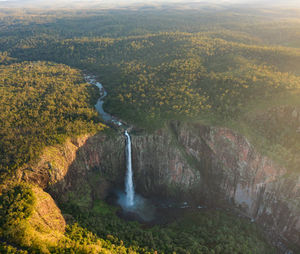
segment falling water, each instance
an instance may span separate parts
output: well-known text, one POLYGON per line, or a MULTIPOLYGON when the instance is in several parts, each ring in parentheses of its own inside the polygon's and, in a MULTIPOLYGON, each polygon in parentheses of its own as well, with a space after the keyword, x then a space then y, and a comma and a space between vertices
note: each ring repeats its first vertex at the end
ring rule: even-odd
MULTIPOLYGON (((128 132, 125 130, 126 142, 126 163, 127 171, 125 181, 125 191, 117 191, 118 199, 118 203, 123 209, 123 211, 133 213, 137 215, 142 221, 150 221, 154 219, 155 213, 155 208, 150 202, 134 192, 133 177, 132 166, 131 143, 131 138, 128 132)), ((122 128, 127 128, 125 124, 120 120, 106 112, 103 110, 104 98, 106 97, 107 93, 101 83, 97 82, 94 76, 85 75, 85 77, 87 82, 91 84, 96 85, 99 89, 100 93, 100 97, 95 106, 97 110, 103 119, 107 123, 112 123, 122 128)))
POLYGON ((126 163, 127 171, 125 181, 126 202, 126 205, 129 206, 129 207, 134 205, 134 198, 135 192, 134 194, 133 178, 132 180, 133 174, 132 170, 131 151, 131 139, 126 129, 125 133, 126 139, 126 163))

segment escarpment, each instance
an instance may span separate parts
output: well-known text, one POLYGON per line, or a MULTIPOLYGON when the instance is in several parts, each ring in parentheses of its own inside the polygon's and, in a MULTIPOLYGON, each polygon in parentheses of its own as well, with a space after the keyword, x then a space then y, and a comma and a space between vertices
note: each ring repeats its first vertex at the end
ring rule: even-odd
POLYGON ((277 165, 272 161, 266 157, 258 153, 245 138, 228 129, 222 128, 205 127, 196 125, 191 126, 187 125, 182 126, 178 125, 175 127, 178 132, 178 138, 185 148, 187 152, 194 155, 199 160, 200 158, 197 142, 205 142, 211 151, 211 167, 206 169, 206 171, 203 175, 207 177, 207 187, 209 200, 222 200, 234 205, 240 210, 258 222, 290 242, 300 244, 300 187, 299 183, 300 179, 300 174, 287 174, 286 169, 277 165))
POLYGON ((89 135, 85 135, 74 139, 69 138, 63 145, 59 145, 47 147, 43 150, 42 154, 37 162, 31 163, 29 165, 25 165, 18 173, 19 177, 20 177, 28 182, 34 183, 44 189, 53 184, 59 181, 64 179, 64 178, 68 172, 70 166, 75 159, 77 150, 82 146, 83 146, 89 137, 89 135))
POLYGON ((76 153, 76 158, 70 165, 67 173, 64 178, 48 187, 49 191, 55 199, 62 202, 78 200, 84 208, 88 208, 94 199, 105 199, 109 192, 118 185, 123 184, 125 169, 124 139, 120 135, 116 136, 108 136, 101 133, 87 139, 84 145, 79 148, 76 153))
MULTIPOLYGON (((150 134, 145 133, 137 134, 132 133, 132 157, 135 187, 138 193, 148 197, 156 197, 181 201, 187 201, 195 205, 207 205, 211 207, 231 207, 262 225, 273 235, 282 240, 300 246, 300 174, 287 174, 287 170, 256 151, 252 145, 242 136, 229 129, 177 122, 173 122, 167 127, 150 134)), ((85 209, 89 208, 94 199, 105 199, 112 189, 118 186, 122 188, 125 171, 124 137, 120 135, 109 135, 101 133, 96 135, 68 141, 64 147, 53 149, 36 164, 27 169, 22 178, 35 183, 48 191, 57 202, 75 202, 85 209)))
POLYGON ((183 124, 176 122, 171 125, 169 129, 161 130, 152 135, 140 136, 133 136, 132 140, 137 186, 139 191, 146 195, 152 194, 160 196, 184 199, 195 204, 206 204, 213 207, 228 206, 234 207, 243 214, 262 225, 274 235, 278 236, 283 240, 300 245, 300 174, 287 174, 287 170, 256 151, 246 138, 226 128, 209 127, 196 124, 183 124))
POLYGON ((56 201, 61 202, 66 202, 70 200, 83 199, 83 206, 88 208, 94 198, 102 199, 105 198, 113 184, 123 182, 124 170, 124 141, 121 136, 111 135, 106 135, 101 132, 93 136, 89 135, 67 140, 64 144, 46 148, 42 154, 39 161, 24 168, 20 174, 21 178, 27 181, 35 184, 49 192, 56 201))

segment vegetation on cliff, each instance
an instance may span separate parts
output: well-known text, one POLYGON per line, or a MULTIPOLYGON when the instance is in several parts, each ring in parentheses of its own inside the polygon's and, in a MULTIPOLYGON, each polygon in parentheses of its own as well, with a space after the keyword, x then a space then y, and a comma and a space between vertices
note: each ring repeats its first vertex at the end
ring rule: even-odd
POLYGON ((256 225, 246 219, 238 218, 229 214, 212 210, 203 211, 199 210, 177 211, 180 215, 174 222, 164 225, 159 225, 146 227, 136 222, 126 222, 115 215, 117 210, 100 201, 95 201, 92 209, 86 210, 74 203, 68 203, 63 205, 63 211, 68 214, 72 214, 78 223, 101 236, 106 237, 116 244, 125 244, 125 246, 130 246, 139 253, 170 253, 208 253, 229 253, 274 253, 274 249, 266 243, 262 234, 256 225))
POLYGON ((0 211, 1 215, 0 226, 0 235, 1 239, 0 250, 7 253, 183 253, 201 253, 206 254, 229 253, 274 253, 274 251, 265 241, 260 230, 248 220, 239 218, 222 212, 212 211, 188 211, 181 214, 181 218, 168 225, 146 227, 136 222, 127 222, 116 216, 116 209, 100 201, 95 201, 92 209, 87 210, 75 204, 63 204, 63 212, 72 222, 64 228, 58 230, 59 225, 63 224, 62 217, 54 202, 50 200, 50 196, 38 188, 24 183, 6 187, 0 196, 0 211))
POLYGON ((4 24, 1 28, 0 48, 7 52, 2 54, 2 58, 9 55, 20 60, 45 60, 68 64, 97 74, 108 92, 105 104, 106 110, 126 121, 148 129, 153 129, 162 125, 168 119, 178 119, 190 121, 201 121, 209 124, 227 126, 233 128, 250 138, 260 150, 291 170, 298 171, 297 156, 299 150, 299 142, 294 142, 294 136, 299 136, 298 127, 280 129, 280 139, 274 126, 287 119, 281 119, 274 124, 266 124, 267 119, 260 118, 263 112, 268 112, 275 105, 264 101, 275 101, 279 106, 286 105, 287 101, 295 101, 289 106, 297 106, 299 86, 300 40, 297 30, 299 19, 297 10, 291 11, 288 19, 284 11, 274 10, 265 15, 265 10, 253 10, 245 15, 244 10, 214 12, 200 9, 196 11, 170 11, 163 15, 158 11, 115 11, 111 13, 97 10, 77 13, 69 12, 51 12, 39 18, 29 13, 10 15, 4 12, 0 15, 4 24), (258 112, 258 116, 247 116, 252 111, 258 112), (255 105, 255 109, 249 108, 249 104, 255 105), (280 100, 284 94, 287 100, 280 100))
MULTIPOLYGON (((19 227, 21 223, 29 217, 32 213, 34 202, 35 201, 32 190, 28 185, 23 184, 21 185, 17 185, 3 191, 0 197, 0 220, 1 236, 6 234, 10 234, 15 236, 19 233, 15 231, 17 226, 19 227)), ((17 236, 18 238, 21 236, 17 236)))
POLYGON ((9 65, 0 65, 0 72, 0 171, 2 176, 37 158, 44 147, 64 142, 67 137, 74 136, 86 133, 92 133, 103 129, 104 127, 94 107, 96 101, 99 93, 97 88, 85 82, 83 78, 82 73, 65 65, 42 62, 23 62, 9 65))
POLYGON ((91 232, 75 224, 68 226, 64 229, 64 221, 59 209, 56 206, 54 202, 49 195, 36 187, 25 183, 21 183, 5 187, 0 196, 0 213, 1 217, 0 222, 0 253, 20 253, 24 254, 29 253, 108 253, 137 253, 130 247, 125 247, 121 242, 120 244, 112 243, 111 240, 104 240, 91 232), (59 226, 62 226, 61 230, 58 230, 59 226))
POLYGON ((144 15, 136 15, 135 11, 46 12, 42 15, 28 12, 20 13, 0 10, 0 137, 0 177, 1 181, 0 210, 0 252, 16 253, 156 253, 269 253, 275 252, 265 241, 257 227, 248 221, 218 212, 192 212, 172 224, 147 228, 137 223, 127 223, 117 217, 114 210, 100 201, 94 203, 90 210, 84 210, 76 203, 60 204, 66 217, 71 218, 66 228, 61 213, 50 196, 33 185, 7 182, 8 175, 24 165, 37 159, 45 147, 63 143, 67 137, 100 131, 104 126, 94 108, 99 92, 97 88, 85 82, 82 73, 74 67, 96 74, 103 83, 108 93, 105 105, 107 111, 139 127, 154 129, 170 119, 197 121, 231 127, 250 137, 257 146, 290 169, 299 170, 300 137, 299 132, 300 110, 299 98, 300 78, 300 37, 298 31, 298 13, 292 13, 293 18, 287 19, 284 14, 275 11, 266 18, 263 11, 251 11, 251 16, 245 14, 245 10, 230 12, 191 11, 183 12, 177 10, 162 15, 161 11, 140 12, 144 15))

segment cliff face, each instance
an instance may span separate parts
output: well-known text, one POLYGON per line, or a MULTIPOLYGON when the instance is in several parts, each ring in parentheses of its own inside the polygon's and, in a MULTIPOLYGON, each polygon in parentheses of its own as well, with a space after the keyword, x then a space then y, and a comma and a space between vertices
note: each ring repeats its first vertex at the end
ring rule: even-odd
POLYGON ((125 173, 125 152, 124 154, 125 141, 122 135, 114 136, 107 136, 101 133, 91 137, 76 151, 76 158, 70 165, 67 173, 64 178, 54 184, 50 185, 48 189, 52 196, 57 200, 61 202, 66 202, 68 201, 75 202, 84 208, 89 208, 89 207, 94 199, 104 199, 112 188, 122 185, 125 173))
POLYGON ((186 157, 182 148, 176 141, 173 134, 167 130, 161 130, 151 135, 132 136, 132 158, 134 173, 134 181, 138 192, 142 192, 144 196, 151 196, 155 195, 159 197, 168 198, 173 198, 177 199, 184 198, 185 194, 190 192, 195 187, 201 186, 201 177, 200 172, 197 168, 193 167, 193 164, 188 162, 189 157, 186 157))
POLYGON ((207 127, 195 124, 187 124, 173 123, 169 130, 163 130, 151 135, 132 137, 134 169, 136 176, 137 189, 145 195, 153 194, 160 196, 181 198, 197 204, 205 203, 212 206, 228 205, 236 207, 239 211, 257 221, 269 230, 287 241, 300 245, 300 174, 286 175, 286 169, 277 165, 266 157, 259 154, 245 138, 226 128, 207 127))
POLYGON ((83 146, 89 137, 90 136, 86 135, 75 139, 68 139, 63 145, 59 145, 50 147, 46 147, 43 151, 38 161, 25 166, 19 170, 19 176, 23 179, 28 182, 32 182, 36 184, 40 187, 44 189, 53 184, 64 179, 69 170, 70 166, 76 158, 76 153, 79 148, 83 146))
POLYGON ((57 202, 62 203, 71 201, 77 204, 84 209, 91 207, 93 199, 102 199, 107 196, 111 188, 123 183, 125 172, 125 158, 124 149, 125 141, 121 135, 107 135, 100 133, 94 136, 83 136, 76 139, 69 139, 65 144, 46 148, 42 154, 39 161, 20 170, 20 178, 28 182, 35 184, 49 192, 57 202))
MULTIPOLYGON (((131 135, 134 177, 135 186, 137 191, 145 196, 152 196, 189 202, 198 205, 206 204, 213 207, 230 206, 264 225, 271 235, 278 236, 282 239, 300 246, 300 174, 286 175, 286 169, 277 165, 266 157, 259 154, 245 138, 230 130, 225 128, 208 127, 195 124, 183 124, 176 122, 167 127, 152 134, 131 135)), ((36 183, 50 193, 55 200, 62 203, 67 202, 74 202, 84 209, 88 209, 92 203, 93 199, 104 199, 111 189, 117 186, 122 188, 125 171, 125 138, 121 134, 110 136, 101 134, 68 141, 65 146, 58 148, 51 148, 41 159, 38 163, 27 168, 22 175, 23 179, 36 183)))

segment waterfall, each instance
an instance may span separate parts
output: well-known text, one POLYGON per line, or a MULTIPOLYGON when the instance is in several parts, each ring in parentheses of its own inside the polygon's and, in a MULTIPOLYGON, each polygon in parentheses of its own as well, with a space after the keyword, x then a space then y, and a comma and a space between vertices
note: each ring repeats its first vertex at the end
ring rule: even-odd
MULTIPOLYGON (((131 142, 131 138, 127 130, 126 130, 124 134, 126 138, 126 144, 125 148, 126 156, 126 168, 127 170, 125 180, 125 192, 117 190, 117 195, 119 196, 118 203, 122 207, 124 211, 128 211, 133 212, 140 218, 145 221, 151 221, 154 217, 155 209, 153 205, 141 196, 139 194, 135 194, 134 190, 133 179, 132 165, 131 142)), ((125 123, 113 116, 103 110, 104 98, 108 95, 101 83, 97 82, 95 77, 93 76, 86 75, 85 78, 87 82, 98 87, 99 88, 100 96, 95 106, 102 118, 106 123, 114 124, 116 126, 122 127, 122 130, 128 127, 125 123)))
POLYGON ((131 139, 126 129, 125 133, 126 139, 126 163, 127 171, 125 181, 126 202, 126 205, 129 206, 133 206, 134 204, 134 195, 135 197, 133 182, 132 162, 131 153, 131 139))

